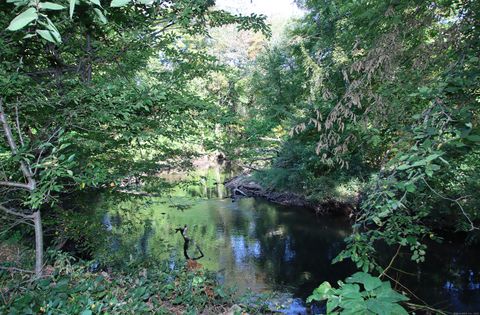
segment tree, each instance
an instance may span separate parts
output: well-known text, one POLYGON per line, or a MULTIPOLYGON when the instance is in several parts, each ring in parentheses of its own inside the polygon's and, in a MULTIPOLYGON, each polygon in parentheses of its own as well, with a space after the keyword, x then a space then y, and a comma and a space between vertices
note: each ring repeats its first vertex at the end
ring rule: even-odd
POLYGON ((37 257, 36 272, 40 276, 42 267, 42 229, 40 211, 47 211, 54 204, 61 204, 61 197, 65 192, 95 187, 116 185, 125 177, 155 172, 166 166, 158 161, 172 160, 184 154, 178 144, 194 129, 193 137, 200 132, 196 127, 209 125, 204 119, 211 108, 208 102, 186 90, 185 83, 215 67, 214 60, 203 51, 185 47, 199 37, 206 36, 208 27, 235 23, 240 28, 268 32, 263 16, 235 16, 223 11, 210 10, 213 1, 121 1, 92 1, 68 1, 69 12, 67 16, 65 3, 16 1, 1 4, 0 26, 8 28, 1 33, 0 64, 0 90, 4 142, 0 143, 0 161, 3 167, 0 185, 6 188, 0 192, 4 201, 1 209, 7 214, 36 222, 37 257), (161 55, 160 63, 151 61, 161 55), (16 134, 11 133, 12 126, 16 126, 16 134))

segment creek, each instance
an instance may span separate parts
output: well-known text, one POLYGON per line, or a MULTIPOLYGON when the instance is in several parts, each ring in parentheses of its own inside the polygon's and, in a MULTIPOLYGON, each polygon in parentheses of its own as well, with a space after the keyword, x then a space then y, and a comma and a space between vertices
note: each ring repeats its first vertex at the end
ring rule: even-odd
MULTIPOLYGON (((308 311, 303 301, 324 280, 333 284, 356 271, 349 261, 332 265, 331 261, 344 247, 343 239, 350 233, 350 222, 344 217, 317 216, 308 209, 281 206, 260 199, 244 198, 232 202, 225 188, 220 183, 226 178, 217 171, 208 170, 203 174, 191 177, 189 182, 176 186, 160 197, 134 196, 107 193, 99 197, 94 210, 102 220, 104 243, 96 251, 96 255, 105 255, 120 264, 140 259, 170 260, 174 263, 183 257, 183 239, 174 229, 188 225, 188 234, 202 250, 205 256, 198 261, 203 267, 216 273, 220 283, 237 288, 239 292, 252 292, 257 293, 276 292, 280 298, 273 300, 272 307, 289 314, 304 314, 308 311)), ((432 307, 455 312, 474 312, 480 310, 480 249, 465 246, 463 241, 447 241, 441 244, 429 243, 426 260, 422 265, 414 263, 400 255, 392 274, 404 285, 432 307)), ((393 255, 392 251, 384 250, 385 266, 393 255)), ((169 181, 180 179, 174 176, 166 176, 169 181)), ((192 251, 191 256, 198 255, 192 251)))

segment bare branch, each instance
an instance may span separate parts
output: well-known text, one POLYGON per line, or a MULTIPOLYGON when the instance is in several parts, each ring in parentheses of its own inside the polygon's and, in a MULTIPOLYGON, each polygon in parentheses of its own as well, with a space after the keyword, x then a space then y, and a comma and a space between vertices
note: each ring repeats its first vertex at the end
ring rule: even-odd
POLYGON ((15 105, 16 123, 17 131, 21 145, 24 146, 24 142, 23 137, 21 131, 21 129, 19 119, 18 105, 15 105))
POLYGON ((460 209, 464 217, 466 218, 470 225, 470 231, 477 230, 479 230, 480 228, 475 226, 473 222, 465 211, 461 204, 460 204, 458 200, 464 199, 462 198, 454 199, 443 196, 430 186, 423 176, 422 179, 429 189, 435 194, 439 197, 446 200, 456 203, 460 209))
POLYGON ((28 270, 22 269, 14 267, 6 267, 0 266, 0 269, 10 271, 14 271, 24 273, 28 273, 32 274, 35 272, 28 270))
POLYGON ((5 207, 1 205, 0 204, 0 209, 8 214, 16 216, 24 219, 28 219, 33 220, 34 216, 32 215, 28 215, 20 213, 16 211, 14 211, 5 207))
MULTIPOLYGON (((3 100, 0 96, 0 122, 2 125, 8 144, 13 155, 18 155, 18 149, 16 144, 9 124, 8 123, 5 112, 3 106, 3 100)), ((3 182, 0 182, 7 186, 11 186, 26 189, 30 191, 35 190, 36 186, 36 182, 33 177, 33 175, 29 167, 26 162, 20 159, 20 168, 23 174, 26 178, 28 182, 27 184, 22 184, 18 185, 17 183, 13 183, 13 185, 7 185, 3 182)))
POLYGON ((389 264, 383 271, 379 277, 383 277, 392 266, 394 262, 400 251, 401 247, 401 245, 399 245, 395 254, 392 258, 389 264))
POLYGON ((0 181, 0 186, 4 186, 16 188, 19 188, 27 190, 31 190, 31 188, 30 184, 20 183, 16 182, 4 181, 0 181))

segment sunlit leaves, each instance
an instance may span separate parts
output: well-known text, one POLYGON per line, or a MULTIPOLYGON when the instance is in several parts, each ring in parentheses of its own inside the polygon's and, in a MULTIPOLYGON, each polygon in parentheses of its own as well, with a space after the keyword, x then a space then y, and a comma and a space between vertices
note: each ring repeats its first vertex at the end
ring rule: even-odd
POLYGON ((130 0, 112 0, 110 4, 111 7, 122 7, 126 5, 132 1, 130 0))
POLYGON ((69 0, 69 14, 71 19, 73 18, 74 10, 75 10, 76 2, 79 0, 69 0))
POLYGON ((62 5, 50 2, 40 2, 39 4, 39 8, 45 10, 62 10, 66 8, 62 5))
POLYGON ((36 30, 36 33, 40 35, 43 38, 50 42, 55 43, 60 43, 61 41, 61 39, 58 33, 50 30, 36 30))
POLYGON ((21 29, 28 25, 32 22, 38 19, 38 15, 36 9, 34 8, 29 8, 23 12, 13 19, 7 29, 11 31, 16 31, 21 29))
POLYGON ((94 10, 101 23, 105 24, 107 23, 107 19, 101 10, 97 8, 94 8, 94 10))

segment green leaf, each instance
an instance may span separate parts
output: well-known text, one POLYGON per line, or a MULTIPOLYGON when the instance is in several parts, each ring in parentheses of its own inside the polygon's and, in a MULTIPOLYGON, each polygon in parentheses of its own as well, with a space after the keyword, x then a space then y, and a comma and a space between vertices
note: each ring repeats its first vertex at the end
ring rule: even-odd
POLYGON ((326 305, 327 307, 327 313, 330 314, 339 306, 339 302, 340 302, 339 298, 335 296, 336 297, 329 298, 326 305))
POLYGON ((330 284, 329 283, 325 281, 319 287, 314 290, 312 295, 307 298, 307 303, 309 303, 313 301, 313 300, 320 301, 324 300, 328 298, 329 298, 330 294, 329 294, 332 288, 330 284))
POLYGON ((56 44, 61 42, 60 35, 60 34, 50 30, 36 30, 36 34, 37 32, 40 36, 48 41, 56 44))
POLYGON ((405 170, 410 168, 411 166, 407 164, 404 164, 400 165, 398 168, 397 166, 397 170, 405 170))
POLYGON ((129 3, 130 2, 132 1, 130 0, 112 0, 110 6, 113 7, 122 7, 129 3))
POLYGON ((37 12, 35 8, 29 8, 14 18, 10 23, 10 24, 7 29, 11 31, 15 31, 21 29, 33 21, 39 18, 37 12))
POLYGON ((397 292, 390 288, 380 290, 376 297, 384 301, 393 303, 406 301, 410 300, 405 296, 397 292))
POLYGON ((426 165, 426 162, 428 162, 424 159, 417 161, 412 164, 412 167, 422 166, 426 165))
POLYGON ((433 171, 429 168, 428 167, 425 171, 426 175, 430 177, 434 176, 433 175, 433 171))
POLYGON ((79 314, 82 315, 92 315, 93 313, 91 310, 87 309, 83 311, 79 314))
POLYGON ((470 135, 466 137, 467 140, 475 142, 480 142, 480 135, 470 135))
POLYGON ((99 0, 89 0, 90 2, 91 3, 92 3, 100 7, 101 7, 101 4, 99 0))
POLYGON ((415 192, 416 188, 416 186, 412 183, 408 183, 405 187, 407 191, 411 193, 415 192))
POLYGON ((429 155, 426 159, 427 163, 428 162, 432 161, 440 156, 440 154, 431 154, 433 155, 429 155))
POLYGON ((376 277, 374 277, 367 273, 363 272, 358 272, 353 275, 352 276, 347 278, 346 281, 348 283, 359 283, 363 284, 366 290, 370 291, 380 286, 381 286, 382 283, 380 279, 376 277))
POLYGON ((65 9, 65 7, 61 5, 55 3, 49 2, 42 2, 44 3, 39 3, 39 5, 40 9, 49 10, 61 10, 65 9))
POLYGON ((73 17, 73 15, 76 3, 76 0, 69 0, 69 13, 71 20, 73 17))
POLYGON ((342 299, 344 300, 340 300, 339 306, 343 308, 344 308, 344 311, 340 314, 356 314, 365 314, 366 309, 367 311, 367 306, 364 300, 362 299, 342 299))
POLYGON ((96 8, 94 8, 94 10, 97 15, 97 16, 102 24, 106 24, 107 22, 107 20, 105 16, 100 9, 96 8))
POLYGON ((363 299, 362 295, 360 293, 360 286, 356 284, 345 284, 341 289, 341 296, 345 298, 356 299, 363 299))
POLYGON ((375 299, 370 299, 366 301, 366 305, 368 310, 375 314, 382 315, 387 315, 394 314, 391 312, 392 306, 395 304, 384 301, 383 301, 377 298, 373 298, 375 299))
POLYGON ((400 315, 408 315, 408 312, 401 306, 397 304, 392 304, 390 310, 391 314, 400 315))

